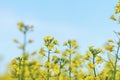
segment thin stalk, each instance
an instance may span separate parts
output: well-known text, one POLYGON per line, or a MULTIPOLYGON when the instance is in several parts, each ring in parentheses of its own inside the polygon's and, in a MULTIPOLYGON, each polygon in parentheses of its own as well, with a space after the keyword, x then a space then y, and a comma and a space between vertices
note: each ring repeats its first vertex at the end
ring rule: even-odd
POLYGON ((61 75, 61 66, 62 68, 61 63, 61 58, 60 61, 60 68, 59 72, 60 70, 59 75, 61 75))
POLYGON ((59 80, 59 76, 61 75, 61 67, 62 69, 61 62, 61 58, 60 60, 59 69, 58 80, 59 80))
POLYGON ((116 76, 117 70, 116 71, 117 67, 118 55, 120 46, 118 44, 117 53, 115 56, 117 58, 115 58, 114 71, 113 76, 113 80, 116 80, 116 76))
POLYGON ((26 31, 24 31, 24 43, 23 54, 25 54, 26 50, 26 31))
MULTIPOLYGON (((19 69, 20 71, 21 63, 21 59, 19 59, 19 69)), ((21 75, 19 73, 19 75, 18 78, 19 76, 18 80, 21 80, 21 75)))
MULTIPOLYGON (((69 74, 70 80, 71 80, 71 53, 69 56, 70 63, 69 74)), ((71 44, 70 46, 70 51, 71 49, 71 44)))
POLYGON ((26 31, 24 31, 24 45, 22 57, 23 61, 22 70, 21 80, 25 80, 24 73, 25 75, 24 71, 25 73, 25 60, 26 48, 26 31))
POLYGON ((32 74, 31 72, 32 72, 29 64, 28 66, 31 78, 33 79, 31 80, 35 80, 35 79, 32 74))
MULTIPOLYGON (((96 70, 94 66, 93 71, 94 71, 94 75, 96 78, 96 70)), ((95 66, 95 56, 93 54, 93 63, 95 66)))
POLYGON ((70 80, 71 80, 71 53, 69 57, 70 63, 70 67, 69 74, 70 80))
POLYGON ((114 65, 111 59, 110 58, 109 54, 107 55, 110 62, 113 68, 114 68, 114 65))
POLYGON ((50 66, 49 68, 50 60, 50 49, 48 52, 48 69, 47 73, 48 71, 47 80, 49 80, 50 74, 49 76, 50 72, 50 66))

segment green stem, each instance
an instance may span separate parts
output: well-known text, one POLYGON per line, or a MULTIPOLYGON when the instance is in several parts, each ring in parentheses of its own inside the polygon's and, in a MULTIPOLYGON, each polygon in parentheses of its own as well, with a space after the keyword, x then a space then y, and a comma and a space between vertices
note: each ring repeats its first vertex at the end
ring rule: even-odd
POLYGON ((59 69, 58 80, 59 80, 59 76, 61 75, 61 67, 62 69, 61 62, 61 58, 60 60, 59 69))
MULTIPOLYGON (((19 70, 21 70, 21 67, 20 69, 21 65, 21 59, 19 59, 19 70)), ((21 80, 21 74, 19 74, 19 76, 18 80, 21 80)))
POLYGON ((71 53, 69 57, 70 62, 70 66, 69 73, 70 80, 71 80, 71 53))
POLYGON ((26 31, 24 31, 24 45, 22 57, 23 61, 22 70, 21 80, 25 80, 24 73, 25 75, 24 71, 25 73, 25 59, 26 47, 26 31))
POLYGON ((116 76, 117 70, 116 71, 117 66, 117 62, 119 50, 120 46, 118 44, 117 53, 115 56, 116 57, 114 67, 113 80, 116 80, 116 76))
MULTIPOLYGON (((94 71, 94 75, 96 78, 96 70, 94 66, 93 71, 94 71)), ((93 54, 93 63, 95 66, 95 56, 93 54)))
POLYGON ((30 65, 28 65, 29 70, 30 74, 30 78, 31 76, 32 80, 36 80, 35 79, 32 74, 31 71, 32 73, 30 65))
POLYGON ((61 63, 61 58, 60 60, 60 70, 59 75, 61 75, 61 66, 62 68, 61 63))
POLYGON ((48 71, 47 80, 49 80, 49 79, 50 75, 49 77, 50 71, 50 66, 49 68, 50 60, 50 49, 48 52, 48 71))
MULTIPOLYGON (((71 80, 71 53, 69 57, 70 63, 69 74, 70 80, 71 80)), ((70 51, 71 49, 71 44, 70 46, 70 51)))
POLYGON ((24 43, 23 54, 25 54, 26 50, 26 31, 24 31, 24 43))

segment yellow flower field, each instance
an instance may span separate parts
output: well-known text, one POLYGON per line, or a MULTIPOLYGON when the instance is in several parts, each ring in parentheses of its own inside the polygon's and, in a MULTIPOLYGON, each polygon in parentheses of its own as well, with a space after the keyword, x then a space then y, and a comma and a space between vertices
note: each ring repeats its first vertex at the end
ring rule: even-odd
MULTIPOLYGON (((21 40, 14 38, 13 41, 17 46, 18 44, 18 49, 22 51, 21 56, 16 57, 11 60, 8 66, 8 69, 6 73, 0 76, 0 80, 120 80, 120 32, 118 32, 114 31, 113 34, 115 34, 116 38, 117 39, 112 39, 106 40, 103 47, 96 47, 95 45, 91 45, 87 47, 86 53, 81 53, 80 50, 82 49, 79 47, 83 45, 78 45, 78 41, 73 39, 69 39, 65 41, 61 44, 59 42, 54 36, 49 36, 51 35, 46 36, 42 39, 39 39, 43 41, 43 45, 41 46, 40 46, 39 50, 36 50, 32 52, 27 52, 26 49, 28 46, 34 42, 34 40, 30 39, 28 39, 28 35, 33 31, 34 31, 34 26, 32 25, 27 25, 23 22, 19 22, 17 23, 18 31, 23 35, 23 39, 21 40)), ((120 12, 120 0, 119 1, 115 7, 115 14, 114 14, 109 18, 111 19, 119 24, 120 24, 120 16, 118 16, 120 12)))

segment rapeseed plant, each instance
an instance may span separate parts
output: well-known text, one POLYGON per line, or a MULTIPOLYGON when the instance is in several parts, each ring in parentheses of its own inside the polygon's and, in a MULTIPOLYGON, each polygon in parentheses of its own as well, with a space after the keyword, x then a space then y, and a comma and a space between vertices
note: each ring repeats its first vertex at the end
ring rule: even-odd
MULTIPOLYGON (((18 30, 22 33, 23 37, 23 41, 22 42, 17 39, 13 39, 13 42, 17 44, 19 49, 22 50, 22 55, 17 57, 18 58, 14 58, 9 65, 9 71, 4 76, 0 76, 0 80, 120 80, 120 53, 119 55, 120 47, 120 32, 114 32, 117 38, 117 40, 111 39, 107 40, 105 45, 104 46, 104 50, 101 48, 96 48, 93 46, 89 46, 87 52, 83 54, 79 53, 79 48, 76 40, 68 40, 64 42, 62 47, 64 46, 65 49, 64 50, 60 50, 58 46, 60 45, 58 41, 54 37, 50 36, 45 36, 44 39, 44 46, 40 47, 39 51, 34 51, 31 53, 32 57, 26 50, 27 44, 30 44, 34 42, 32 39, 27 40, 27 33, 33 31, 33 25, 26 25, 22 22, 18 22, 17 24, 18 26, 18 30), (37 59, 32 59, 33 56, 36 56, 40 56, 39 60, 37 59), (101 68, 99 67, 104 66, 101 68), (97 70, 100 69, 99 71, 97 70)), ((115 14, 112 14, 112 16, 110 16, 110 20, 111 19, 119 23, 120 25, 120 16, 118 16, 120 12, 120 0, 119 1, 115 7, 115 14)))

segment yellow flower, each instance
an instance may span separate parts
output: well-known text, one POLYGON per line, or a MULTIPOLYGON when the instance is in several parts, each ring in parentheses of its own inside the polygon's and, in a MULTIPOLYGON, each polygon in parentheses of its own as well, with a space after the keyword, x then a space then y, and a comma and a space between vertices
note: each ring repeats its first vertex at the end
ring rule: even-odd
POLYGON ((14 43, 18 43, 20 42, 16 39, 14 39, 13 41, 14 43))
POLYGON ((94 50, 94 46, 90 46, 88 47, 90 51, 93 51, 94 50))
POLYGON ((112 52, 114 48, 114 45, 105 45, 104 48, 109 51, 112 52))
POLYGON ((31 43, 34 41, 30 39, 28 42, 31 43))
POLYGON ((54 48, 54 44, 49 44, 48 49, 51 50, 54 48))
POLYGON ((84 59, 88 60, 91 54, 90 52, 86 52, 85 56, 84 54, 84 59))
POLYGON ((104 52, 101 48, 97 48, 97 52, 99 53, 103 53, 104 52))
POLYGON ((64 67, 62 67, 62 70, 65 72, 68 70, 64 67))
POLYGON ((99 78, 97 77, 95 77, 92 75, 88 76, 84 79, 87 80, 99 80, 99 78))
POLYGON ((111 64, 115 63, 113 62, 114 60, 114 58, 113 61, 108 61, 105 65, 105 67, 106 69, 114 71, 114 66, 111 64))
POLYGON ((62 52, 62 56, 67 56, 68 54, 68 52, 62 52))
POLYGON ((17 25, 21 27, 25 26, 24 25, 24 23, 22 22, 18 22, 17 25))
POLYGON ((23 44, 19 46, 20 49, 24 49, 24 45, 23 44))
POLYGON ((59 78, 59 80, 64 80, 64 76, 60 75, 59 78))
POLYGON ((12 61, 12 65, 17 65, 17 62, 14 58, 12 61))
POLYGON ((19 29, 21 32, 23 29, 23 27, 19 26, 18 30, 19 29))
POLYGON ((45 56, 45 52, 44 48, 40 48, 40 52, 39 53, 44 56, 45 56))
POLYGON ((71 40, 68 40, 68 44, 71 44, 71 40))
POLYGON ((78 47, 78 46, 76 42, 76 40, 71 40, 71 44, 76 50, 78 47))
POLYGON ((66 51, 70 54, 76 53, 74 51, 70 49, 66 49, 66 51))
POLYGON ((98 64, 103 62, 102 58, 99 56, 97 56, 96 59, 96 63, 98 64))
POLYGON ((92 70, 95 66, 93 63, 89 62, 88 65, 92 70))
POLYGON ((56 40, 55 40, 52 42, 56 45, 58 45, 58 41, 56 40))
POLYGON ((117 5, 116 3, 115 9, 116 7, 115 12, 116 14, 120 13, 120 0, 117 5))
POLYGON ((60 51, 61 50, 56 49, 55 52, 56 53, 58 53, 59 55, 60 51))
POLYGON ((44 36, 44 41, 48 41, 52 39, 52 37, 50 36, 46 36, 45 38, 44 36))
POLYGON ((53 70, 55 74, 58 74, 59 72, 59 65, 55 64, 53 67, 53 70))
POLYGON ((78 67, 80 66, 81 62, 82 61, 76 60, 75 62, 75 66, 78 67))
POLYGON ((34 55, 38 52, 35 51, 31 53, 33 54, 31 55, 34 55))
POLYGON ((67 44, 67 42, 63 42, 65 43, 62 45, 66 46, 67 44))
POLYGON ((77 80, 85 80, 81 78, 81 76, 76 77, 79 79, 77 80))
POLYGON ((24 23, 22 22, 18 22, 17 25, 18 25, 18 29, 21 31, 22 31, 24 27, 24 23))
POLYGON ((44 46, 48 47, 49 43, 44 43, 44 46))
POLYGON ((25 77, 28 77, 30 74, 29 70, 25 70, 25 77))
POLYGON ((21 74, 21 70, 17 67, 16 71, 17 75, 21 74))
POLYGON ((109 17, 111 18, 109 19, 115 20, 117 19, 113 16, 115 15, 113 15, 109 17))
POLYGON ((112 43, 115 42, 111 39, 110 39, 107 41, 112 43))
POLYGON ((88 46, 89 49, 93 49, 95 47, 93 46, 88 46))
POLYGON ((73 69, 71 68, 75 67, 75 64, 73 63, 69 65, 69 69, 73 69))
POLYGON ((76 44, 76 40, 72 40, 71 43, 72 46, 75 46, 76 44))
POLYGON ((45 68, 46 67, 50 67, 51 65, 51 63, 47 61, 47 62, 44 63, 45 68))
POLYGON ((57 61, 58 59, 58 57, 57 56, 53 56, 52 59, 53 61, 57 61))

